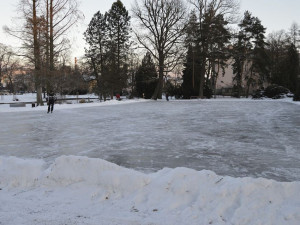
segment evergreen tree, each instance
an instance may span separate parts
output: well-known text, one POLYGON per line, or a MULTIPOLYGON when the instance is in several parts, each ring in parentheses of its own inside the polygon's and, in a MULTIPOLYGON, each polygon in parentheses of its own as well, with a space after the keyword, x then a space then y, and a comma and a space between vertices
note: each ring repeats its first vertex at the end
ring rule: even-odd
POLYGON ((196 11, 192 11, 190 15, 189 20, 186 31, 186 40, 185 40, 187 48, 187 52, 186 59, 184 64, 183 77, 182 90, 183 98, 188 99, 192 96, 198 96, 199 94, 200 77, 198 71, 200 71, 200 67, 199 42, 199 26, 195 12, 196 11))
POLYGON ((136 73, 135 80, 136 78, 136 92, 138 96, 139 97, 143 97, 147 99, 151 98, 157 84, 158 79, 157 81, 158 76, 156 70, 155 65, 151 57, 151 53, 147 53, 144 57, 141 65, 138 69, 136 73))
POLYGON ((122 91, 122 89, 126 87, 128 68, 128 62, 127 55, 129 48, 130 17, 128 12, 123 4, 120 0, 117 0, 112 6, 108 13, 108 30, 109 62, 109 76, 108 81, 110 88, 111 94, 117 91, 118 92, 122 91))
MULTIPOLYGON (((213 24, 219 24, 222 20, 228 22, 233 18, 235 13, 238 7, 238 1, 234 0, 189 0, 195 8, 197 15, 197 23, 198 28, 196 33, 197 35, 195 48, 197 48, 197 54, 200 68, 197 72, 197 76, 200 76, 199 83, 200 81, 198 95, 202 99, 204 95, 204 89, 207 85, 208 79, 204 79, 211 75, 211 68, 213 68, 208 59, 212 56, 210 53, 213 49, 213 45, 212 44, 218 36, 212 34, 217 27, 213 24)), ((223 23, 222 27, 225 28, 225 24, 223 23)))
POLYGON ((92 75, 94 76, 97 83, 97 92, 101 98, 103 96, 105 101, 108 90, 107 84, 108 64, 108 54, 109 50, 107 42, 108 38, 108 26, 107 17, 108 17, 107 13, 103 15, 98 11, 93 17, 89 24, 87 29, 84 34, 85 40, 88 45, 88 49, 85 49, 85 56, 87 57, 89 65, 92 70, 92 75))
POLYGON ((207 97, 211 96, 211 92, 213 89, 215 94, 216 90, 216 83, 218 76, 221 70, 225 74, 225 68, 227 64, 229 57, 229 50, 228 46, 231 36, 230 32, 228 26, 227 28, 228 22, 224 18, 223 14, 219 14, 214 16, 210 15, 214 11, 209 11, 208 15, 205 18, 203 28, 210 31, 210 36, 208 40, 208 68, 206 74, 206 80, 204 88, 204 95, 207 97), (206 26, 211 26, 207 29, 206 26))
POLYGON ((279 32, 270 34, 268 41, 268 49, 271 60, 271 71, 270 78, 272 83, 281 86, 288 88, 291 92, 296 92, 297 86, 297 77, 299 73, 299 54, 295 45, 294 44, 294 40, 290 38, 288 34, 283 31, 279 32))
POLYGON ((184 65, 182 90, 184 98, 189 98, 192 96, 201 96, 201 92, 203 91, 202 95, 207 97, 211 96, 210 90, 215 89, 216 80, 220 71, 225 69, 226 64, 229 57, 228 50, 228 44, 231 36, 227 26, 228 22, 224 18, 223 14, 215 14, 214 9, 208 9, 204 16, 201 27, 201 32, 197 17, 194 11, 191 13, 187 29, 187 33, 186 44, 188 49, 187 54, 186 61, 184 65), (202 83, 204 83, 202 88, 202 83))
POLYGON ((85 39, 89 47, 86 51, 85 54, 88 60, 92 73, 95 77, 97 82, 97 87, 100 97, 103 96, 105 101, 107 95, 109 94, 113 96, 115 92, 121 92, 126 86, 128 69, 127 60, 127 54, 129 47, 130 18, 126 9, 120 0, 117 0, 112 6, 108 13, 102 14, 99 12, 96 13, 90 22, 85 34, 84 32, 85 39))
POLYGON ((237 97, 240 97, 242 89, 242 84, 244 79, 246 82, 246 97, 248 97, 250 87, 258 85, 261 86, 269 74, 269 61, 267 53, 265 48, 266 44, 264 40, 265 38, 264 34, 266 29, 261 25, 261 21, 257 17, 253 17, 249 11, 246 11, 243 19, 239 25, 240 29, 236 42, 233 47, 233 56, 234 62, 232 66, 234 74, 235 74, 234 79, 237 89, 237 97))
POLYGON ((299 73, 299 54, 297 50, 295 45, 292 43, 288 46, 287 47, 287 56, 284 64, 285 66, 285 76, 286 78, 284 80, 283 86, 287 88, 292 92, 294 92, 296 91, 297 83, 297 77, 299 73))
POLYGON ((186 57, 186 61, 184 64, 183 77, 182 90, 183 98, 188 99, 190 99, 192 95, 193 96, 198 96, 200 82, 199 81, 199 76, 196 76, 195 71, 198 71, 199 69, 198 56, 197 58, 196 52, 194 47, 190 45, 188 48, 187 56, 186 57))
POLYGON ((243 72, 244 64, 246 60, 246 55, 245 38, 244 34, 242 32, 238 32, 240 33, 237 36, 237 40, 235 44, 233 45, 232 54, 233 62, 232 66, 234 77, 233 76, 233 81, 235 89, 235 96, 239 98, 241 96, 242 92, 243 72))

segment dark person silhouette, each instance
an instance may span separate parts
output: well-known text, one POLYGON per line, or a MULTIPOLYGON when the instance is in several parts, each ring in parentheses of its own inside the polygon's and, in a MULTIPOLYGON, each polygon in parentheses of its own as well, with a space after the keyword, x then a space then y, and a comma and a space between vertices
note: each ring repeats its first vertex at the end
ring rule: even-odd
POLYGON ((54 104, 56 100, 56 98, 53 92, 51 92, 47 98, 48 111, 46 112, 49 113, 51 111, 52 114, 54 108, 54 104))

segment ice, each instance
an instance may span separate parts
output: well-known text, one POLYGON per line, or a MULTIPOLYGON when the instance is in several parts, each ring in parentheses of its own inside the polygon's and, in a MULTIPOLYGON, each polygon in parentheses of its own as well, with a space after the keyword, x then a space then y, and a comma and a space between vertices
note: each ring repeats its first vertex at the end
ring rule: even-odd
POLYGON ((282 181, 291 181, 300 180, 300 140, 300 107, 289 102, 277 101, 265 101, 222 99, 215 100, 168 101, 126 101, 120 102, 113 100, 108 103, 89 103, 84 105, 89 107, 78 107, 74 104, 69 106, 61 105, 55 105, 54 114, 47 115, 45 106, 34 109, 26 107, 26 111, 17 111, 13 113, 1 113, 0 122, 1 126, 0 147, 0 155, 7 156, 15 156, 21 158, 33 158, 44 159, 49 165, 58 157, 62 155, 72 155, 85 156, 104 159, 122 166, 144 172, 154 172, 166 167, 170 168, 185 167, 200 170, 204 169, 213 171, 220 175, 227 175, 235 177, 260 177, 282 181))

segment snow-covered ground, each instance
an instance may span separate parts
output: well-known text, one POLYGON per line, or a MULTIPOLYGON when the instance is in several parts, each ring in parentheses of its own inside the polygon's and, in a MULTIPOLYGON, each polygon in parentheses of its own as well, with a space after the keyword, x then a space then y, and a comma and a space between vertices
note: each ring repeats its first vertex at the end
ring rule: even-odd
MULTIPOLYGON (((56 105, 53 114, 46 114, 46 106, 9 107, 9 104, 0 104, 0 225, 61 224, 103 224, 107 225, 120 224, 170 225, 193 224, 299 224, 300 218, 300 140, 300 105, 288 99, 282 100, 263 100, 229 99, 178 101, 147 101, 142 99, 88 103, 56 105)), ((34 102, 34 95, 18 96, 19 101, 34 102)), ((0 99, 0 103, 12 101, 12 96, 5 96, 0 99)))

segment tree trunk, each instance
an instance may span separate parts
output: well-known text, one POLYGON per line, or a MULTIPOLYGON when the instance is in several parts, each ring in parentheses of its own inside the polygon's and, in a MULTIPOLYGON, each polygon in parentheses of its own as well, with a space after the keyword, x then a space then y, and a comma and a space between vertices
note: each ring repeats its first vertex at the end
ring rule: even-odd
POLYGON ((159 77, 157 85, 154 92, 152 96, 152 99, 156 100, 158 99, 162 99, 163 80, 164 66, 164 61, 163 54, 160 54, 159 67, 159 77))
POLYGON ((50 61, 49 42, 49 26, 50 28, 49 21, 49 4, 49 0, 47 0, 46 3, 46 8, 47 6, 46 13, 46 29, 45 33, 46 37, 46 63, 45 74, 45 78, 43 84, 45 88, 46 85, 46 89, 45 92, 50 92, 49 74, 50 66, 50 61))
POLYGON ((50 60, 50 71, 54 71, 54 34, 53 19, 53 0, 50 0, 50 5, 49 22, 50 22, 49 27, 49 45, 50 57, 49 62, 50 60))
POLYGON ((33 0, 32 3, 33 3, 32 8, 33 15, 32 16, 33 29, 34 49, 34 54, 35 72, 35 79, 37 91, 37 105, 43 105, 42 96, 42 92, 38 90, 41 90, 41 68, 40 51, 40 47, 38 39, 38 24, 36 12, 36 4, 37 0, 33 0))
POLYGON ((199 92, 199 96, 202 100, 204 97, 204 91, 205 75, 205 70, 206 72, 205 66, 205 62, 206 61, 202 62, 200 72, 200 79, 199 92))

